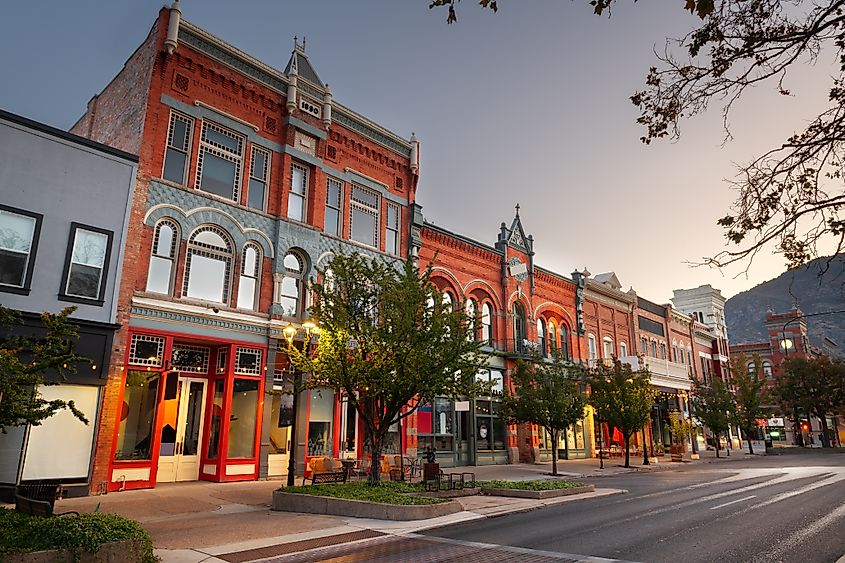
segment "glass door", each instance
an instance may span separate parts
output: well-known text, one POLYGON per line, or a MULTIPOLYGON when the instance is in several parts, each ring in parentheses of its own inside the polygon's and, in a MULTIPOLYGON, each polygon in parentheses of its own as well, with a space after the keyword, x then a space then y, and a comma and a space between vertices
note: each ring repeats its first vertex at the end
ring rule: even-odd
POLYGON ((197 480, 199 475, 200 458, 199 451, 202 438, 207 380, 198 378, 180 377, 175 373, 170 373, 167 378, 163 403, 164 413, 164 420, 162 428, 157 477, 157 482, 165 482, 197 480))

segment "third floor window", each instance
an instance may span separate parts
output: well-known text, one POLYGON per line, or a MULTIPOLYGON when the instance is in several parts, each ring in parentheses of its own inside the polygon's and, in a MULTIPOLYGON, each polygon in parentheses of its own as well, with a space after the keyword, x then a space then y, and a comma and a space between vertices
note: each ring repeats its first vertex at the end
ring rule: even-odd
POLYGON ((305 221, 305 207, 308 179, 308 170, 300 165, 291 164, 290 189, 288 200, 288 210, 287 215, 289 219, 300 221, 305 221))
POLYGON ((343 189, 343 184, 339 181, 333 178, 328 178, 327 183, 327 194, 325 214, 325 231, 330 234, 337 236, 341 236, 342 230, 342 223, 341 219, 342 215, 343 189))
POLYGON ((238 202, 242 159, 243 157, 244 138, 213 123, 203 122, 197 170, 197 187, 202 190, 238 202))
POLYGON ((193 120, 189 118, 176 113, 171 113, 163 171, 162 175, 164 179, 180 184, 184 184, 189 158, 193 120))
POLYGON ((351 196, 351 239, 360 243, 373 247, 378 247, 378 232, 380 221, 380 198, 378 194, 358 186, 353 186, 351 196))

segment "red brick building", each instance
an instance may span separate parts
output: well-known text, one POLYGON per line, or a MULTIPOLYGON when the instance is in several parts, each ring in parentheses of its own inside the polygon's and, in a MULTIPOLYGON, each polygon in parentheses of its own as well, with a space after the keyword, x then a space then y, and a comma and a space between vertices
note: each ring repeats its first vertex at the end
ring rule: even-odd
MULTIPOLYGON (((296 436, 290 436, 291 397, 264 393, 291 385, 281 330, 289 324, 299 329, 306 320, 310 297, 304 286, 341 246, 371 255, 407 256, 411 213, 418 177, 418 143, 389 131, 337 102, 306 56, 304 44, 296 43, 285 71, 276 70, 183 19, 177 1, 172 9, 161 9, 147 37, 103 91, 94 96, 72 132, 141 156, 130 216, 117 322, 122 326, 116 337, 102 405, 91 487, 106 485, 111 489, 155 486, 156 482, 195 479, 230 481, 286 473, 291 447, 301 474, 310 455, 359 455, 361 442, 354 415, 330 390, 302 394, 296 436)), ((297 340, 310 339, 308 331, 298 330, 297 340)))

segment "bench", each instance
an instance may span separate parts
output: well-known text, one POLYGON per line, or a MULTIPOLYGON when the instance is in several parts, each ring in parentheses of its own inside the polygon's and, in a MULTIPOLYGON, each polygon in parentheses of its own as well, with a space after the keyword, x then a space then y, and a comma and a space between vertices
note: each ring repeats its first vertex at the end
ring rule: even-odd
POLYGON ((323 472, 319 473, 312 473, 311 478, 311 485, 330 483, 346 483, 348 477, 348 473, 345 469, 340 471, 323 472))
POLYGON ((58 514, 54 513, 54 506, 52 502, 45 500, 38 500, 16 494, 15 501, 15 510, 20 513, 32 516, 45 518, 55 516, 59 516, 71 514, 76 515, 80 514, 75 511, 66 512, 58 514))

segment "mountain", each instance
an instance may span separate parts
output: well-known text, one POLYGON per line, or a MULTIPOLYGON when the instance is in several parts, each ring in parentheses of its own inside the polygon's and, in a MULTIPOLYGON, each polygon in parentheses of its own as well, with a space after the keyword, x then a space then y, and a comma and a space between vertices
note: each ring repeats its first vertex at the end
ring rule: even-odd
MULTIPOLYGON (((779 313, 789 311, 795 304, 806 314, 845 310, 845 252, 834 256, 815 260, 803 267, 787 271, 776 278, 762 283, 747 291, 738 294, 728 299, 725 308, 729 339, 732 344, 766 341, 768 337, 764 326, 766 311, 770 309, 779 313)), ((830 354, 845 358, 845 313, 807 317, 808 333, 811 344, 823 348, 830 354), (833 348, 824 338, 832 340, 839 346, 833 348)))

